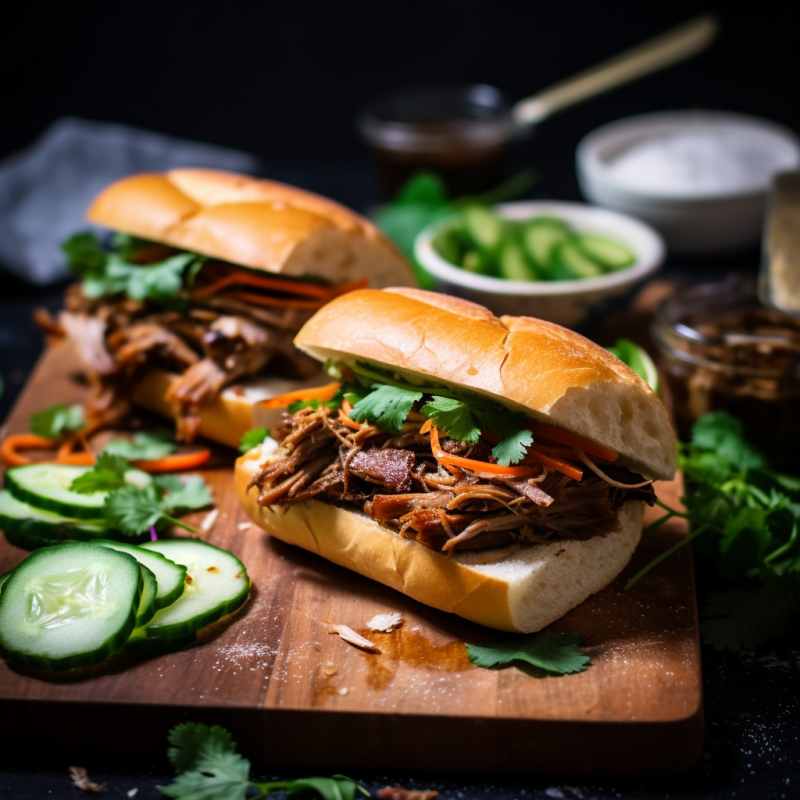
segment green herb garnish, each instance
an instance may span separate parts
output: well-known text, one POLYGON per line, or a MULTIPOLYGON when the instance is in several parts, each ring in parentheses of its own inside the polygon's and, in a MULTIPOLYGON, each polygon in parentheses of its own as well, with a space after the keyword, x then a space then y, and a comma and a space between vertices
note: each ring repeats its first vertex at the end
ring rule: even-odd
POLYGON ((704 609, 701 631, 705 642, 720 650, 738 651, 742 648, 752 648, 786 633, 800 618, 800 479, 771 470, 764 457, 744 436, 741 422, 724 412, 713 412, 702 417, 694 426, 690 443, 679 445, 679 465, 686 481, 685 513, 665 506, 666 514, 648 527, 654 530, 672 517, 685 517, 691 526, 691 533, 649 564, 628 582, 625 588, 629 589, 655 566, 692 540, 700 557, 709 561, 729 587, 711 594, 704 609))
POLYGON ((354 406, 350 414, 351 419, 360 422, 369 422, 374 424, 382 430, 393 433, 399 433, 414 403, 422 399, 422 392, 375 383, 372 387, 373 391, 367 395, 354 406))
POLYGON ((85 427, 86 423, 83 406, 79 405, 68 406, 59 404, 54 405, 43 411, 32 415, 29 425, 30 431, 38 436, 50 439, 56 439, 67 433, 77 432, 85 427))
POLYGON ((248 797, 255 800, 276 792, 284 792, 288 795, 315 795, 325 800, 354 800, 356 794, 366 797, 371 796, 365 788, 343 775, 335 775, 330 778, 308 778, 296 780, 258 783, 250 780, 251 762, 240 755, 230 733, 219 726, 210 727, 199 723, 187 722, 177 726, 170 732, 168 756, 177 776, 171 785, 157 787, 164 796, 186 800, 244 800, 248 797))
POLYGON ((104 449, 104 453, 118 455, 130 461, 145 461, 161 459, 175 452, 176 448, 173 432, 168 429, 159 429, 151 431, 140 431, 135 433, 132 440, 115 439, 110 441, 104 449))
POLYGON ((475 666, 486 668, 496 668, 522 662, 551 675, 561 675, 585 671, 589 667, 590 657, 580 652, 580 646, 584 641, 581 635, 554 635, 546 631, 528 636, 522 636, 498 644, 481 646, 470 644, 466 645, 469 659, 475 666))
POLYGON ((261 445, 264 441, 268 434, 268 430, 265 428, 256 428, 248 431, 243 434, 240 440, 239 450, 241 453, 245 453, 257 446, 261 445))

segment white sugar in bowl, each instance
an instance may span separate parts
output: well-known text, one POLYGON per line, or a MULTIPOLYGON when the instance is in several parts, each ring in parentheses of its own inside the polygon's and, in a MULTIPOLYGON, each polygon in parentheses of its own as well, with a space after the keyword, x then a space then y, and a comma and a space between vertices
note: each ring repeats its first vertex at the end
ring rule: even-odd
POLYGON ((578 178, 583 193, 589 201, 639 218, 653 225, 663 236, 670 253, 704 255, 729 253, 754 245, 760 238, 768 193, 775 173, 800 169, 800 139, 792 132, 771 122, 746 115, 712 111, 678 111, 644 115, 616 121, 593 131, 580 142, 576 155, 578 178))

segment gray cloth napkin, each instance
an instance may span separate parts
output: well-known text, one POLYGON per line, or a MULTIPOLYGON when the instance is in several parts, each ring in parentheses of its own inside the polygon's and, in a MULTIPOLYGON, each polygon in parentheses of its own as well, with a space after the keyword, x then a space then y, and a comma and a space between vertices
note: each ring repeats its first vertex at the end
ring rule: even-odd
POLYGON ((85 211, 96 194, 113 181, 136 172, 160 171, 183 166, 210 167, 249 173, 257 172, 258 160, 252 155, 215 146, 182 140, 121 125, 95 122, 73 118, 62 118, 49 127, 29 148, 0 164, 0 265, 24 280, 36 284, 48 284, 64 279, 70 274, 59 244, 73 233, 93 228, 84 219, 85 211))

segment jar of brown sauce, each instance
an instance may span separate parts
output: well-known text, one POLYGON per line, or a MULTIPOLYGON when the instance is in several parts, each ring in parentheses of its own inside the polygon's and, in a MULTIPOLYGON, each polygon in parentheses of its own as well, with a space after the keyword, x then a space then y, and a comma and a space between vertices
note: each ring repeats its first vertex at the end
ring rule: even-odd
POLYGON ((377 100, 361 112, 357 120, 360 134, 371 147, 377 166, 382 188, 387 197, 391 197, 414 172, 425 170, 438 174, 444 181, 450 196, 477 193, 496 187, 503 180, 503 157, 513 133, 510 105, 498 90, 488 85, 470 84, 466 85, 433 86, 389 94, 377 100))
POLYGON ((695 286, 664 300, 657 309, 652 332, 660 353, 660 367, 667 383, 680 438, 688 440, 693 422, 708 411, 725 410, 742 421, 748 438, 768 456, 773 466, 788 469, 800 468, 800 321, 761 306, 757 300, 755 283, 730 279, 720 283, 695 286))

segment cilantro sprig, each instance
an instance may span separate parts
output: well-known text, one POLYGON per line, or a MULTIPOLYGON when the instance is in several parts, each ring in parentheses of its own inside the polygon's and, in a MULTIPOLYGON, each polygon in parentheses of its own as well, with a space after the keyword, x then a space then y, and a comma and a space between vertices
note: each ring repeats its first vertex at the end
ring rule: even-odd
POLYGON ((135 470, 127 459, 107 449, 96 458, 94 467, 74 479, 70 486, 70 490, 83 494, 107 492, 103 507, 103 516, 110 526, 129 536, 137 537, 154 525, 173 524, 194 533, 194 528, 175 517, 175 513, 201 509, 213 504, 213 498, 205 481, 200 476, 188 476, 185 480, 173 475, 159 476, 144 483, 139 482, 144 474, 135 470), (132 476, 138 476, 134 484, 132 476))
POLYGON ((165 796, 182 800, 242 800, 248 797, 252 800, 258 800, 276 792, 284 792, 290 796, 300 795, 317 796, 323 800, 353 800, 358 795, 369 798, 369 792, 350 778, 340 775, 324 778, 315 777, 296 780, 258 783, 250 780, 251 763, 237 752, 237 746, 229 732, 220 726, 208 726, 199 723, 187 722, 177 726, 170 732, 168 756, 176 774, 175 780, 169 786, 158 786, 159 791, 165 796))
POLYGON ((29 424, 30 431, 36 435, 50 439, 57 439, 65 434, 77 432, 85 427, 86 423, 83 406, 78 404, 69 406, 57 404, 31 416, 29 424))
POLYGON ((138 264, 130 260, 137 249, 150 243, 130 237, 115 237, 112 241, 110 251, 104 250, 96 236, 88 231, 74 235, 62 244, 62 249, 67 255, 70 269, 83 280, 83 292, 87 297, 96 298, 108 295, 122 293, 135 300, 151 300, 166 304, 172 304, 185 282, 191 283, 199 270, 207 259, 195 253, 180 253, 173 255, 158 263, 138 264))
POLYGON ((628 590, 655 566, 692 540, 698 553, 716 573, 723 587, 711 593, 704 608, 701 630, 705 642, 720 650, 752 649, 767 641, 781 636, 800 620, 800 478, 770 470, 764 455, 745 438, 741 422, 722 411, 703 416, 694 426, 690 442, 679 446, 679 463, 688 490, 682 500, 685 512, 658 503, 667 512, 645 529, 646 533, 659 527, 673 517, 684 517, 690 525, 690 534, 651 562, 627 583, 628 590))
POLYGON ((466 644, 469 660, 476 666, 489 669, 505 667, 514 664, 526 664, 545 675, 563 675, 585 671, 589 667, 590 657, 580 652, 580 646, 584 640, 581 635, 555 635, 546 630, 532 635, 518 637, 514 639, 491 645, 466 644))

